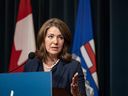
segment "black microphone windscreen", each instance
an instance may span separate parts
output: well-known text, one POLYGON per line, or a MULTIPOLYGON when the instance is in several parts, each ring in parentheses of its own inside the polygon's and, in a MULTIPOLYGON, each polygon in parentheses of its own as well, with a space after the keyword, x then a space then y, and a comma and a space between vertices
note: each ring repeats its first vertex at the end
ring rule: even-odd
POLYGON ((33 59, 35 56, 35 52, 30 52, 28 56, 29 59, 33 59))

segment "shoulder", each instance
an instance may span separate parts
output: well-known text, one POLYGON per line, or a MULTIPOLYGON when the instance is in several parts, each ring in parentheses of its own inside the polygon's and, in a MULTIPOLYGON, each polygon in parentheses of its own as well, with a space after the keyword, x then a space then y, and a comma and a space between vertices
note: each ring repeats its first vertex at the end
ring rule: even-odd
POLYGON ((28 59, 27 63, 28 62, 38 62, 42 61, 38 58, 36 57, 32 59, 28 59))
POLYGON ((36 58, 30 59, 29 58, 24 66, 24 72, 36 71, 36 70, 41 63, 41 60, 35 57, 36 58))
POLYGON ((65 66, 67 66, 69 68, 77 68, 81 66, 80 62, 74 59, 73 59, 69 62, 67 62, 63 61, 65 66))
POLYGON ((74 59, 73 60, 72 58, 71 63, 80 64, 80 62, 74 59))
POLYGON ((40 63, 42 61, 36 57, 32 59, 28 59, 25 65, 26 66, 36 65, 40 63))
POLYGON ((69 64, 78 66, 79 64, 80 66, 80 62, 74 59, 72 59, 69 63, 69 64))

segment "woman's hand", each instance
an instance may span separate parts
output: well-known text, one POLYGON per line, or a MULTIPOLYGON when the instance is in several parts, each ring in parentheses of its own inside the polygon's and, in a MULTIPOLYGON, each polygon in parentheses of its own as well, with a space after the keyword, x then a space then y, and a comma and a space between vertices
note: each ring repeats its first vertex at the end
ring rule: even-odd
POLYGON ((73 96, 78 96, 79 92, 78 81, 78 73, 75 73, 72 79, 71 88, 71 92, 73 96))

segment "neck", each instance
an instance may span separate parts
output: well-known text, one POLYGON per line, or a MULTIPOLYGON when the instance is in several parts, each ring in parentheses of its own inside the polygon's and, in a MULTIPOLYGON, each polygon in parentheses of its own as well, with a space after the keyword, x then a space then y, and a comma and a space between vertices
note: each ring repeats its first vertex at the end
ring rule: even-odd
POLYGON ((55 58, 48 57, 44 62, 46 65, 51 66, 57 62, 58 58, 53 57, 55 58))

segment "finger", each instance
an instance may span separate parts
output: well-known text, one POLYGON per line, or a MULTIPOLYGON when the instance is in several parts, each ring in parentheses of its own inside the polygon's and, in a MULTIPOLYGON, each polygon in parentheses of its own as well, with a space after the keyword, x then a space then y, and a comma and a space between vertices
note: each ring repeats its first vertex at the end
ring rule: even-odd
POLYGON ((72 79, 72 83, 74 84, 78 82, 78 73, 79 72, 75 73, 72 79))
POLYGON ((74 75, 74 77, 78 76, 78 72, 77 71, 74 75))

